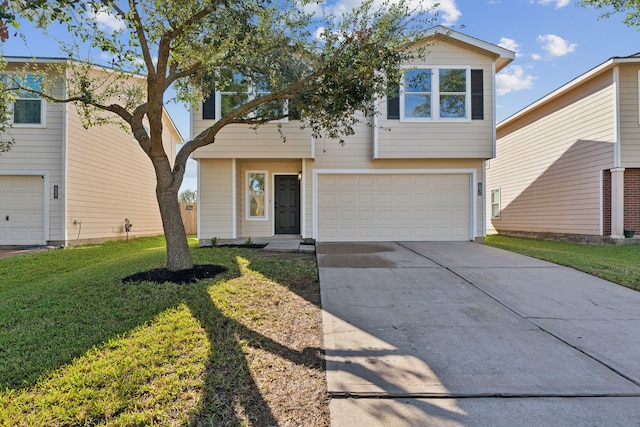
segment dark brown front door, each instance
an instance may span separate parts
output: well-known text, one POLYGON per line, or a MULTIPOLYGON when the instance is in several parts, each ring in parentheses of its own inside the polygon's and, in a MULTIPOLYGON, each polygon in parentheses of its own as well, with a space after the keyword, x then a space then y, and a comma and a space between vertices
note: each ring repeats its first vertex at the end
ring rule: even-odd
POLYGON ((296 175, 275 175, 275 234, 300 234, 300 183, 296 175))

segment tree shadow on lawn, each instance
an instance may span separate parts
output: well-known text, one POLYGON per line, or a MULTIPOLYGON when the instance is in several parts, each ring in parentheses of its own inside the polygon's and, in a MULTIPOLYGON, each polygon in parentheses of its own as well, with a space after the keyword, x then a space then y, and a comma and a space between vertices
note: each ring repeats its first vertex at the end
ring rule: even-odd
MULTIPOLYGON (((160 285, 146 282, 125 284, 114 283, 92 287, 88 282, 79 284, 75 293, 65 293, 63 288, 54 291, 60 298, 49 318, 39 320, 32 329, 27 321, 20 325, 6 325, 5 336, 11 334, 11 327, 20 329, 19 345, 22 356, 21 362, 30 372, 29 376, 4 375, 11 366, 0 366, 0 389, 26 390, 34 386, 38 381, 45 380, 92 348, 154 321, 162 312, 184 304, 203 328, 211 347, 205 369, 204 388, 189 424, 196 425, 240 425, 248 422, 254 425, 274 425, 278 424, 260 389, 251 374, 243 346, 259 348, 298 365, 320 367, 324 366, 320 348, 306 348, 300 351, 289 348, 227 316, 213 301, 209 290, 223 282, 241 277, 242 273, 236 262, 229 262, 227 271, 211 280, 182 285, 167 283, 160 285), (100 328, 100 322, 108 323, 112 327, 100 328)), ((0 354, 11 350, 11 342, 3 344, 0 339, 0 354)), ((25 296, 22 302, 27 308, 38 296, 25 296)), ((137 397, 133 389, 131 397, 131 406, 135 405, 137 397)), ((253 258, 245 251, 243 255, 253 258)), ((231 251, 229 257, 236 257, 231 251)))

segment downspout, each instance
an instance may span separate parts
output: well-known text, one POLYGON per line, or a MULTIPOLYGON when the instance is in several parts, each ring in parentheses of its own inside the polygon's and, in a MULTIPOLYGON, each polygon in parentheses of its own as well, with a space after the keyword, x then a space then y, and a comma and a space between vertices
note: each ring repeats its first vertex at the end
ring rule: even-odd
POLYGON ((492 158, 495 158, 497 154, 497 141, 496 118, 497 110, 496 103, 497 105, 496 98, 496 66, 494 61, 492 64, 492 95, 493 103, 492 101, 493 117, 492 136, 493 140, 492 143, 492 158))
POLYGON ((300 205, 301 205, 300 218, 300 232, 303 239, 307 237, 306 234, 306 180, 306 160, 301 158, 301 163, 302 179, 300 182, 300 196, 301 200, 300 205))
POLYGON ((232 177, 232 190, 231 188, 232 194, 232 238, 237 240, 237 174, 237 159, 233 158, 232 161, 232 169, 231 173, 232 177))
POLYGON ((373 117, 373 136, 372 134, 373 140, 373 153, 372 157, 374 160, 379 158, 378 157, 379 130, 378 105, 376 101, 375 103, 373 117))
POLYGON ((200 160, 195 159, 197 167, 196 172, 197 175, 196 196, 197 212, 196 210, 197 228, 197 236, 199 244, 202 244, 203 234, 202 236, 201 217, 201 210, 202 212, 201 205, 201 175, 200 160))
POLYGON ((620 79, 619 66, 613 68, 613 86, 614 128, 614 167, 610 170, 611 176, 611 238, 623 238, 624 234, 624 167, 622 167, 621 154, 620 104, 620 99, 619 95, 620 85, 620 79))
MULTIPOLYGON (((62 198, 61 217, 62 233, 63 245, 66 246, 68 239, 67 215, 68 207, 68 199, 66 190, 68 182, 68 154, 67 145, 69 140, 68 129, 68 108, 70 107, 69 103, 65 103, 62 112, 62 166, 61 170, 62 174, 62 183, 59 196, 62 198)), ((68 94, 67 81, 68 69, 65 67, 63 83, 63 98, 67 100, 68 94)))
POLYGON ((621 132, 620 127, 620 102, 619 95, 620 83, 619 66, 615 66, 613 69, 614 100, 614 168, 618 168, 622 167, 621 156, 621 145, 620 136, 621 132))

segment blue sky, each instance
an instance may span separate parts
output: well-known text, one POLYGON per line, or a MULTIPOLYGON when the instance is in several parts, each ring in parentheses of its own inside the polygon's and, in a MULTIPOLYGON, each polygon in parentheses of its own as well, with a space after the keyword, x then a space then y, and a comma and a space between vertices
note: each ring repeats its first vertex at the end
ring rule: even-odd
MULTIPOLYGON (((497 76, 497 120, 501 121, 557 88, 582 74, 613 56, 627 56, 640 52, 640 32, 623 24, 623 15, 615 15, 606 19, 599 19, 599 12, 592 8, 577 7, 574 0, 439 0, 438 23, 447 26, 473 37, 514 50, 517 54, 515 61, 497 76)), ((62 56, 55 44, 26 25, 22 26, 27 35, 28 47, 18 38, 12 38, 3 45, 4 54, 8 56, 62 56)), ((181 106, 168 106, 169 111, 184 137, 189 138, 189 127, 188 112, 181 106)), ((356 5, 360 0, 339 0, 330 2, 322 6, 314 6, 317 11, 326 8, 338 12, 356 5)), ((183 188, 196 189, 195 168, 192 161, 188 167, 183 188)), ((118 22, 107 16, 97 16, 98 20, 108 27, 118 26, 118 22)), ((427 4, 437 3, 431 0, 426 0, 427 4)))

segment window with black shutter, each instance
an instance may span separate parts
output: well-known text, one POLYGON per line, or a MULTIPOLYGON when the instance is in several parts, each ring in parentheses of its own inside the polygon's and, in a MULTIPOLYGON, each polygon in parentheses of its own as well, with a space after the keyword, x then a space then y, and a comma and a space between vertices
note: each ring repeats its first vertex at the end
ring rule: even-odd
POLYGON ((398 83, 394 83, 390 82, 388 84, 387 107, 387 119, 394 120, 400 120, 400 86, 398 83))
POLYGON ((202 119, 216 119, 215 102, 215 89, 212 90, 208 98, 205 99, 202 106, 202 119))
POLYGON ((483 88, 483 69, 471 69, 471 109, 472 111, 471 116, 472 120, 484 120, 484 111, 483 88))

